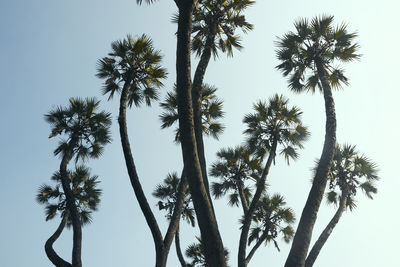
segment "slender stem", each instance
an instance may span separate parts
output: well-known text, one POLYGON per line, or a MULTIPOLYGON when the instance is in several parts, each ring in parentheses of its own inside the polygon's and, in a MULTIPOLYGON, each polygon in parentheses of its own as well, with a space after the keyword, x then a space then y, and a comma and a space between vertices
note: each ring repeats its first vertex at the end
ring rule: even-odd
POLYGON ((267 230, 263 232, 263 233, 259 239, 251 250, 246 258, 246 265, 248 264, 254 255, 256 251, 265 240, 266 239, 268 234, 268 230, 267 230))
POLYGON ((278 139, 274 138, 265 167, 262 174, 260 179, 258 180, 256 192, 252 200, 248 210, 245 214, 243 225, 239 242, 238 261, 238 267, 247 267, 246 258, 246 249, 247 245, 248 235, 250 228, 252 216, 261 197, 263 191, 264 191, 266 179, 268 175, 271 165, 275 158, 277 146, 277 140, 278 139))
POLYGON ((321 203, 327 182, 328 173, 332 160, 336 143, 336 122, 335 107, 331 89, 326 72, 320 60, 315 60, 317 70, 323 89, 325 103, 326 123, 325 129, 326 128, 324 145, 312 186, 302 213, 297 230, 295 234, 290 252, 284 267, 302 267, 304 266, 308 250, 312 236, 313 227, 317 218, 317 214, 321 203))
POLYGON ((176 252, 179 260, 181 264, 181 267, 187 267, 187 265, 182 253, 180 243, 179 230, 179 226, 178 224, 178 228, 176 232, 175 233, 175 242, 176 252))
POLYGON ((45 250, 46 254, 49 259, 55 266, 60 267, 72 267, 72 265, 68 262, 61 258, 55 251, 53 247, 54 242, 58 239, 62 232, 66 224, 68 217, 66 214, 62 219, 57 229, 50 238, 46 241, 45 246, 45 250))

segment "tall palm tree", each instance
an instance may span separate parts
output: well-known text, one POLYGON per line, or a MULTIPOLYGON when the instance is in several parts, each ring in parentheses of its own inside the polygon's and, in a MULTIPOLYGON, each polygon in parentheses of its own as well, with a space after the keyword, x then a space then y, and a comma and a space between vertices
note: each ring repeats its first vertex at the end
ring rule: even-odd
POLYGON ((282 195, 276 194, 271 197, 265 194, 261 197, 253 216, 253 221, 256 225, 252 227, 248 241, 249 246, 254 240, 255 244, 246 257, 246 263, 248 264, 256 251, 263 243, 267 244, 272 241, 279 252, 280 250, 276 239, 280 234, 286 243, 290 242, 294 234, 294 231, 291 225, 294 223, 295 219, 292 209, 285 207, 286 203, 282 195))
POLYGON ((349 145, 345 145, 341 146, 337 145, 335 151, 332 164, 329 173, 329 190, 326 196, 328 203, 338 205, 337 211, 317 240, 307 257, 305 264, 306 267, 311 267, 314 263, 324 245, 335 227, 339 221, 344 211, 348 209, 351 211, 356 207, 355 198, 357 190, 361 189, 365 193, 368 198, 373 199, 373 194, 377 194, 377 189, 374 183, 379 179, 377 172, 378 172, 376 164, 363 155, 360 155, 355 146, 349 145))
MULTIPOLYGON (((57 229, 51 237, 46 241, 45 248, 46 253, 50 261, 56 266, 72 266, 70 263, 64 260, 54 251, 53 244, 60 236, 65 226, 70 227, 72 223, 67 206, 65 194, 62 189, 60 172, 55 172, 51 178, 56 184, 55 186, 50 186, 45 184, 39 187, 38 193, 36 199, 39 203, 45 205, 46 221, 50 220, 56 217, 59 213, 62 219, 57 229)), ((100 200, 101 190, 97 188, 98 183, 97 176, 90 176, 89 169, 83 166, 77 166, 74 172, 68 172, 68 179, 79 214, 80 220, 82 226, 91 222, 92 221, 91 216, 92 211, 96 211, 100 200)))
POLYGON ((134 105, 139 108, 144 101, 147 105, 151 105, 151 102, 158 99, 158 91, 163 85, 161 80, 166 78, 166 70, 160 64, 162 58, 159 51, 154 49, 151 39, 145 35, 135 38, 128 35, 125 39, 116 41, 111 44, 112 52, 98 62, 98 77, 106 80, 103 89, 103 94, 109 94, 109 100, 113 97, 115 93, 120 93, 120 104, 118 121, 120 130, 120 137, 130 181, 141 209, 152 234, 155 246, 156 254, 156 267, 166 266, 167 258, 170 247, 177 228, 184 200, 183 191, 185 187, 184 178, 180 185, 180 197, 174 213, 171 218, 171 222, 164 238, 163 238, 157 222, 144 193, 137 172, 131 150, 127 129, 126 108, 134 105))
POLYGON ((261 162, 258 158, 253 157, 247 148, 243 146, 238 146, 234 148, 221 149, 217 154, 218 160, 212 164, 211 170, 210 172, 211 176, 219 178, 220 182, 212 182, 211 190, 215 198, 219 198, 230 192, 228 204, 232 206, 241 204, 244 214, 248 211, 248 207, 252 196, 251 188, 245 183, 249 181, 257 181, 262 171, 261 162))
MULTIPOLYGON (((185 179, 185 177, 179 179, 177 173, 172 173, 167 176, 164 180, 162 184, 157 185, 156 189, 154 191, 152 195, 160 199, 158 206, 160 210, 166 210, 167 214, 166 216, 168 220, 171 220, 176 205, 179 200, 179 189, 180 179, 185 179)), ((182 219, 186 220, 190 224, 194 227, 195 225, 194 208, 193 210, 189 189, 186 185, 183 194, 185 195, 183 207, 181 213, 182 219)), ((178 228, 175 233, 175 243, 177 255, 182 267, 186 267, 187 265, 182 253, 180 244, 179 223, 178 224, 178 228)))
MULTIPOLYGON (((216 95, 217 88, 213 86, 207 84, 203 84, 202 93, 202 103, 201 107, 202 117, 202 129, 203 133, 207 136, 211 136, 217 140, 224 129, 224 127, 218 119, 222 118, 224 116, 224 112, 222 110, 223 105, 223 101, 219 99, 216 95)), ((167 128, 173 125, 178 122, 177 98, 176 87, 174 87, 174 92, 168 92, 164 102, 161 102, 160 105, 164 110, 160 117, 162 123, 161 128, 167 128)), ((175 142, 179 143, 179 129, 178 126, 175 130, 175 142)))
POLYGON ((307 140, 309 135, 307 128, 302 124, 301 117, 302 112, 296 107, 288 107, 288 100, 284 97, 276 94, 266 102, 260 101, 254 105, 255 113, 246 115, 243 122, 247 124, 247 129, 243 132, 248 136, 247 141, 249 149, 258 157, 263 158, 268 155, 266 162, 260 177, 257 179, 256 190, 247 210, 244 216, 242 229, 239 244, 238 261, 239 267, 244 267, 247 265, 246 260, 246 248, 252 217, 257 207, 259 201, 265 189, 266 180, 271 166, 275 159, 278 147, 280 149, 279 153, 284 156, 288 164, 290 159, 295 160, 298 156, 297 150, 303 147, 303 142, 307 140))
POLYGON ((68 176, 67 166, 71 160, 75 157, 75 162, 89 158, 98 158, 102 153, 104 145, 110 142, 109 128, 111 124, 110 114, 103 111, 97 112, 100 102, 92 98, 87 98, 83 100, 78 98, 70 98, 68 108, 58 107, 45 115, 45 119, 51 126, 51 133, 49 138, 60 136, 65 138, 60 140, 59 146, 55 150, 53 154, 62 156, 59 171, 62 188, 65 196, 66 206, 73 228, 73 239, 72 266, 77 267, 82 267, 81 254, 82 232, 81 228, 82 224, 81 219, 68 176))
POLYGON ((204 148, 202 125, 202 99, 204 78, 211 56, 217 57, 219 50, 229 55, 227 56, 233 56, 233 48, 242 49, 240 38, 236 33, 239 28, 245 33, 253 29, 253 25, 247 22, 243 13, 245 9, 254 4, 254 1, 248 0, 200 0, 193 14, 192 43, 192 49, 200 59, 196 68, 193 80, 192 93, 192 97, 194 117, 194 122, 196 141, 199 159, 202 170, 202 174, 208 195, 211 201, 209 190, 209 186, 204 148))
POLYGON ((333 16, 321 16, 313 18, 310 22, 306 19, 301 19, 295 23, 296 31, 287 33, 277 41, 277 56, 281 63, 277 67, 285 76, 289 76, 289 87, 293 92, 313 91, 317 88, 323 93, 325 101, 326 123, 326 130, 324 146, 311 190, 306 203, 285 265, 286 267, 303 266, 307 253, 312 235, 312 231, 327 182, 327 176, 332 159, 336 142, 336 120, 334 102, 332 95, 332 89, 339 88, 343 84, 348 84, 348 80, 343 71, 340 67, 335 66, 336 61, 346 62, 356 60, 361 56, 357 54, 359 45, 352 42, 357 35, 348 32, 346 23, 333 27, 333 16))

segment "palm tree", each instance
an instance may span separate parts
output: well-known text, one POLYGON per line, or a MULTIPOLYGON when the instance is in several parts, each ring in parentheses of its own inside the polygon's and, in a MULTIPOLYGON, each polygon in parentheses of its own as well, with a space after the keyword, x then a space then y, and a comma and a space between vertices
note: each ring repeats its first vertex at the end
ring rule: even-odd
MULTIPOLYGON (((203 133, 207 136, 211 136, 217 140, 224 129, 224 126, 217 120, 224 116, 224 112, 222 110, 223 105, 223 101, 219 99, 216 95, 217 88, 213 86, 207 84, 203 84, 202 93, 202 103, 201 107, 202 117, 202 129, 203 133)), ((161 128, 164 129, 170 127, 178 122, 177 98, 176 87, 174 87, 174 92, 168 92, 166 97, 164 101, 159 105, 165 110, 160 116, 162 123, 161 128)), ((179 143, 179 128, 175 128, 175 142, 179 143)))
POLYGON ((255 222, 255 226, 251 230, 248 241, 249 246, 254 240, 255 244, 246 258, 246 263, 248 264, 256 251, 262 243, 267 244, 272 241, 279 252, 280 250, 276 239, 280 233, 283 239, 286 243, 290 242, 294 234, 292 226, 295 220, 292 209, 285 207, 286 203, 282 195, 276 194, 271 197, 267 195, 263 195, 260 199, 253 216, 253 222, 255 222))
POLYGON ((289 32, 277 41, 277 56, 281 63, 276 68, 282 71, 284 76, 288 76, 289 87, 293 92, 313 91, 317 88, 323 93, 325 101, 326 123, 326 132, 324 146, 311 190, 303 211, 285 267, 303 266, 307 253, 312 235, 312 231, 327 182, 327 176, 332 159, 336 142, 336 120, 334 102, 331 89, 340 88, 343 83, 348 85, 348 80, 341 68, 334 65, 337 60, 344 62, 352 61, 357 59, 361 56, 357 54, 358 44, 352 42, 357 34, 348 32, 346 24, 342 24, 335 28, 333 24, 333 16, 314 17, 310 22, 306 19, 301 19, 295 23, 296 32, 289 32))
MULTIPOLYGON (((54 251, 53 246, 54 242, 59 238, 65 226, 71 227, 72 223, 67 206, 65 194, 62 189, 60 172, 55 172, 51 179, 57 184, 54 186, 50 186, 45 184, 39 187, 38 193, 36 199, 39 203, 45 205, 46 221, 50 220, 56 217, 57 213, 61 215, 62 220, 54 234, 46 241, 45 248, 46 253, 50 261, 56 266, 72 266, 70 263, 64 260, 54 251)), ((81 225, 86 225, 92 221, 91 215, 92 211, 96 211, 99 203, 100 202, 101 190, 96 188, 98 183, 97 176, 90 176, 89 169, 83 166, 77 166, 74 172, 68 172, 68 176, 69 182, 79 214, 81 225)))
POLYGON ((153 47, 151 39, 145 35, 143 35, 135 39, 128 35, 126 39, 111 43, 112 52, 98 62, 98 78, 106 79, 103 94, 109 94, 110 100, 116 92, 120 94, 120 106, 118 119, 120 131, 120 137, 130 181, 141 209, 145 217, 147 223, 152 233, 156 252, 156 266, 165 266, 169 250, 178 225, 184 198, 183 191, 185 187, 185 183, 184 178, 180 184, 180 197, 174 213, 171 218, 171 222, 164 238, 163 238, 157 222, 144 193, 137 172, 131 150, 127 129, 126 109, 134 104, 138 107, 144 102, 149 106, 153 100, 157 100, 158 96, 158 91, 163 85, 161 80, 166 78, 166 71, 160 64, 162 58, 159 51, 156 51, 153 47))
MULTIPOLYGON (((167 214, 166 216, 168 220, 171 220, 176 205, 179 200, 179 189, 180 179, 176 173, 169 174, 164 180, 162 184, 158 184, 152 195, 159 198, 158 206, 160 210, 166 210, 167 214)), ((186 185, 184 191, 184 200, 181 217, 194 227, 195 223, 194 210, 192 206, 189 189, 186 185)), ((179 224, 178 222, 178 227, 175 233, 175 243, 177 255, 182 267, 186 267, 187 265, 182 253, 180 245, 179 224)))
POLYGON ((206 187, 207 193, 211 200, 209 190, 209 186, 204 148, 202 125, 202 99, 204 78, 207 69, 212 53, 216 59, 219 50, 229 55, 227 56, 233 56, 233 48, 241 49, 240 37, 234 33, 239 29, 246 33, 253 29, 253 25, 247 22, 245 17, 242 12, 254 3, 254 1, 248 0, 200 0, 193 14, 192 43, 192 50, 200 59, 196 68, 193 80, 192 93, 192 97, 194 117, 194 123, 197 149, 201 167, 203 179, 206 187))
POLYGON ((262 171, 261 162, 259 159, 253 157, 245 146, 238 146, 234 148, 221 149, 217 154, 218 161, 214 162, 211 168, 211 175, 220 179, 220 182, 213 182, 211 189, 215 198, 220 198, 230 192, 228 204, 232 206, 241 204, 244 215, 248 210, 249 203, 252 196, 251 189, 246 183, 248 181, 257 181, 262 171))
POLYGON ((82 229, 81 228, 82 224, 80 215, 68 175, 67 166, 71 160, 75 157, 75 162, 89 158, 98 158, 102 153, 105 144, 110 142, 109 128, 111 124, 110 114, 102 111, 97 113, 100 102, 91 97, 84 100, 77 98, 72 98, 68 101, 70 105, 66 108, 58 107, 45 115, 45 119, 51 126, 51 131, 50 138, 60 135, 65 138, 60 140, 59 146, 55 149, 54 154, 62 157, 59 170, 60 179, 65 198, 65 202, 69 217, 71 221, 73 229, 73 239, 72 266, 82 267, 81 257, 82 229))
POLYGON ((356 207, 355 198, 358 189, 360 189, 365 193, 368 198, 373 199, 373 194, 377 194, 377 189, 374 183, 379 179, 377 172, 377 165, 363 155, 360 155, 355 146, 348 145, 338 146, 337 144, 332 164, 329 173, 329 190, 326 196, 328 203, 338 205, 337 211, 317 240, 306 259, 305 267, 312 267, 322 248, 340 219, 344 211, 348 209, 351 211, 356 207))
POLYGON ((240 267, 244 267, 247 265, 246 260, 246 251, 247 241, 253 214, 264 191, 267 177, 271 166, 275 159, 278 147, 280 148, 280 154, 284 156, 288 164, 290 159, 295 160, 298 156, 297 150, 303 147, 302 143, 308 139, 309 133, 306 127, 302 125, 301 118, 302 112, 296 107, 288 108, 288 99, 276 94, 266 102, 259 101, 254 106, 256 113, 246 115, 243 122, 247 124, 247 129, 243 132, 248 136, 247 141, 249 149, 258 157, 262 160, 268 153, 268 157, 260 177, 257 180, 256 190, 247 210, 244 216, 242 229, 239 243, 238 262, 240 267))
MULTIPOLYGON (((209 266, 204 254, 204 245, 201 239, 201 238, 196 237, 196 238, 198 242, 192 244, 188 246, 185 252, 186 256, 190 258, 191 259, 191 263, 186 265, 189 267, 207 267, 209 266)), ((229 251, 226 249, 224 249, 224 253, 226 261, 228 261, 229 255, 229 251)))

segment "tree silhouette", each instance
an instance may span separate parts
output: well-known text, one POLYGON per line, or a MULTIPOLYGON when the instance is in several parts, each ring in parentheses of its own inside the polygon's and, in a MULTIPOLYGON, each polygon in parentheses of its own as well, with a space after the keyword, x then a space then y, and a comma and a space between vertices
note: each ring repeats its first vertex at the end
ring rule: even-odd
POLYGON ((281 63, 277 67, 285 76, 289 76, 289 87, 293 92, 313 91, 317 88, 323 93, 325 101, 326 123, 326 131, 323 149, 312 187, 302 213, 299 223, 285 267, 303 266, 305 261, 310 243, 313 228, 326 185, 328 173, 334 152, 336 141, 336 119, 332 88, 340 88, 342 83, 347 84, 348 80, 341 68, 335 66, 336 61, 346 62, 355 60, 360 57, 357 53, 358 44, 353 43, 356 33, 348 33, 346 24, 342 24, 335 28, 333 24, 333 16, 314 17, 311 21, 302 18, 295 23, 296 32, 289 32, 277 41, 277 56, 281 63))
POLYGON ((344 211, 348 209, 351 211, 356 207, 355 199, 354 199, 359 189, 365 193, 368 198, 373 199, 372 194, 377 194, 377 189, 374 184, 379 178, 377 174, 377 165, 363 155, 360 155, 355 146, 349 145, 338 146, 337 144, 332 164, 329 173, 329 190, 326 196, 328 203, 337 205, 338 207, 336 212, 315 243, 307 257, 305 264, 306 267, 311 267, 314 263, 324 245, 343 214, 344 211))

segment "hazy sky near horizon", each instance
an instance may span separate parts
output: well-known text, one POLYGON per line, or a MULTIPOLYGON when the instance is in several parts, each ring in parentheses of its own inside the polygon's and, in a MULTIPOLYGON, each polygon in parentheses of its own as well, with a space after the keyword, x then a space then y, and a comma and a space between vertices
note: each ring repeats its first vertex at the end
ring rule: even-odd
MULTIPOLYGON (((83 229, 83 265, 104 267, 154 266, 154 247, 150 232, 137 204, 127 175, 118 134, 117 121, 118 99, 107 102, 107 97, 101 95, 102 81, 95 77, 97 60, 110 52, 110 43, 129 34, 135 35, 148 34, 164 56, 163 65, 168 69, 169 77, 161 94, 161 100, 172 87, 175 80, 176 26, 169 21, 176 8, 172 0, 162 0, 150 5, 138 6, 134 0, 99 1, 3 0, 0 4, 0 81, 2 125, 0 133, 0 158, 2 174, 0 180, 0 265, 7 267, 34 266, 52 266, 44 251, 44 242, 57 229, 58 218, 46 223, 43 208, 34 201, 38 186, 49 181, 52 173, 58 169, 60 160, 52 155, 58 140, 48 139, 49 127, 43 119, 44 114, 58 105, 66 105, 70 97, 96 97, 102 101, 102 108, 113 113, 112 144, 108 145, 102 158, 88 162, 93 174, 98 174, 103 192, 102 201, 98 212, 94 213, 93 223, 83 229)), ((293 1, 275 1, 259 0, 246 12, 247 20, 255 25, 254 31, 242 36, 244 49, 234 52, 233 59, 221 54, 218 60, 210 62, 205 81, 216 86, 218 95, 224 102, 226 129, 219 141, 206 139, 206 155, 209 166, 215 159, 215 152, 224 147, 233 147, 244 141, 242 117, 251 111, 253 103, 260 99, 267 99, 276 93, 282 94, 303 111, 303 122, 310 127, 311 137, 300 154, 299 160, 287 166, 283 160, 278 159, 268 178, 270 193, 278 192, 284 195, 288 204, 299 218, 310 187, 311 169, 322 148, 325 123, 322 94, 293 94, 287 88, 286 79, 274 68, 278 63, 275 56, 275 40, 292 29, 295 19, 325 14, 335 15, 335 23, 347 22, 350 31, 358 31, 357 41, 360 45, 361 60, 343 66, 351 84, 334 93, 338 123, 337 142, 353 144, 379 166, 378 194, 372 202, 360 193, 357 197, 357 209, 352 213, 346 212, 317 259, 315 266, 332 267, 337 266, 390 267, 399 265, 397 259, 399 232, 398 190, 400 182, 396 168, 399 145, 399 100, 398 65, 400 57, 396 50, 400 42, 398 14, 400 2, 393 0, 371 1, 319 1, 315 0, 293 1)), ((150 108, 133 109, 128 112, 128 124, 132 147, 140 179, 164 234, 167 226, 164 214, 159 212, 151 193, 157 184, 170 172, 180 172, 182 167, 180 147, 173 143, 173 130, 160 130, 160 109, 157 104, 150 108)), ((235 267, 238 244, 240 209, 227 206, 225 198, 214 201, 224 244, 230 251, 230 265, 235 267)), ((280 240, 281 252, 276 251, 273 245, 260 248, 248 266, 283 266, 290 247, 280 240)), ((71 256, 72 231, 66 229, 54 247, 68 261, 71 256)), ((334 209, 323 202, 314 233, 314 240, 333 215, 334 209)), ((194 241, 199 232, 182 222, 182 248, 194 241)), ((180 266, 172 246, 167 266, 180 266)), ((197 61, 194 57, 193 70, 197 61)))

